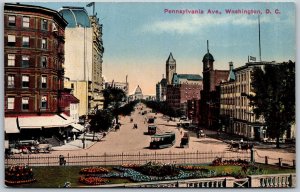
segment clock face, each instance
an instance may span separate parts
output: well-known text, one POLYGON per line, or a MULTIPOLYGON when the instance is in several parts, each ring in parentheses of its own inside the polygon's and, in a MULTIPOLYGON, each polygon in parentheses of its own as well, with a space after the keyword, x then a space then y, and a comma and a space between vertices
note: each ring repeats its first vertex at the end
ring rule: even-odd
POLYGON ((170 69, 174 69, 175 67, 174 66, 170 66, 170 69))

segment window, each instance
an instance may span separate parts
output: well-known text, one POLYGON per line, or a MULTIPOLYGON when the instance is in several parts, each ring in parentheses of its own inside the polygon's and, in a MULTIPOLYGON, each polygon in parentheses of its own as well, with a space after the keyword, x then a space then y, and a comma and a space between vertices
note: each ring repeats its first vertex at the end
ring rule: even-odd
POLYGON ((14 88, 15 84, 14 79, 15 81, 14 75, 8 75, 8 81, 7 88, 14 88))
POLYGON ((14 16, 8 16, 8 25, 11 26, 16 26, 16 17, 14 16))
POLYGON ((43 49, 47 49, 47 41, 45 37, 44 39, 43 37, 42 42, 41 48, 43 49))
POLYGON ((48 67, 47 66, 47 57, 46 56, 42 56, 41 59, 41 66, 44 68, 48 67))
POLYGON ((42 109, 46 109, 47 107, 47 97, 46 96, 42 96, 41 101, 41 107, 42 109))
POLYGON ((22 88, 29 88, 29 75, 22 75, 22 88))
POLYGON ((29 67, 29 56, 22 56, 22 67, 26 68, 29 67))
POLYGON ((22 24, 23 28, 29 28, 30 22, 30 18, 25 16, 24 15, 22 24))
POLYGON ((15 55, 13 54, 8 54, 8 64, 6 65, 11 66, 15 66, 15 55))
POLYGON ((48 21, 46 19, 42 19, 41 22, 41 29, 44 30, 48 30, 48 21))
POLYGON ((57 32, 58 31, 57 27, 55 23, 52 23, 52 30, 53 32, 57 32))
POLYGON ((41 87, 43 88, 47 88, 47 76, 42 76, 41 81, 41 87))
POLYGON ((74 83, 71 83, 71 89, 74 89, 74 83))
POLYGON ((29 47, 29 37, 26 37, 26 36, 22 38, 22 46, 25 47, 29 47))
POLYGON ((8 97, 7 100, 7 109, 11 110, 14 109, 14 105, 15 99, 14 97, 8 97))
POLYGON ((16 39, 15 35, 8 35, 8 46, 15 46, 16 43, 16 39))
POLYGON ((23 97, 22 100, 22 110, 28 110, 29 108, 29 97, 23 97))

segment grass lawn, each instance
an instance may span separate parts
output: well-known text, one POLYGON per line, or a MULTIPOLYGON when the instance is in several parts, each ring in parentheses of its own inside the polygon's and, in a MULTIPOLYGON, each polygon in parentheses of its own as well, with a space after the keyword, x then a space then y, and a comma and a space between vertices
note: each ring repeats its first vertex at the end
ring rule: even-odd
MULTIPOLYGON (((86 186, 83 184, 78 182, 78 179, 80 176, 79 172, 81 168, 83 168, 86 166, 57 166, 55 167, 32 167, 34 174, 35 179, 36 178, 37 182, 29 184, 17 185, 14 187, 28 188, 54 188, 63 187, 64 183, 68 181, 71 182, 71 187, 86 186)), ((225 172, 228 173, 234 173, 233 175, 242 171, 240 166, 220 166, 198 165, 206 169, 213 170, 219 173, 225 172)), ((296 169, 284 168, 280 168, 275 166, 260 164, 256 164, 265 171, 266 174, 287 173, 294 173, 296 169)), ((113 178, 108 180, 110 180, 110 184, 115 184, 128 183, 133 182, 128 179, 124 178, 113 178)), ((101 166, 111 170, 112 170, 112 166, 101 166)))

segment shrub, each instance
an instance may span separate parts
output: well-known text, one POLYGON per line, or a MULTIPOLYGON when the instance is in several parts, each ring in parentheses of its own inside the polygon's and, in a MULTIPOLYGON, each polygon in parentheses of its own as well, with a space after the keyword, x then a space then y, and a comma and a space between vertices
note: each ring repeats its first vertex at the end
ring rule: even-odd
POLYGON ((171 164, 164 164, 149 162, 150 163, 146 163, 146 164, 139 167, 138 170, 139 171, 144 174, 146 175, 159 176, 176 175, 178 174, 180 169, 175 165, 171 164))

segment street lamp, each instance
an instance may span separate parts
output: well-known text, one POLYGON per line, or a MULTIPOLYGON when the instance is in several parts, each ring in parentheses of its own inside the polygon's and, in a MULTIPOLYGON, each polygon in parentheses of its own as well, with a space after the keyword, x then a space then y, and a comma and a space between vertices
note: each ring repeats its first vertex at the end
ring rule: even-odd
POLYGON ((83 145, 83 149, 85 149, 85 134, 87 133, 84 133, 82 140, 83 145))

